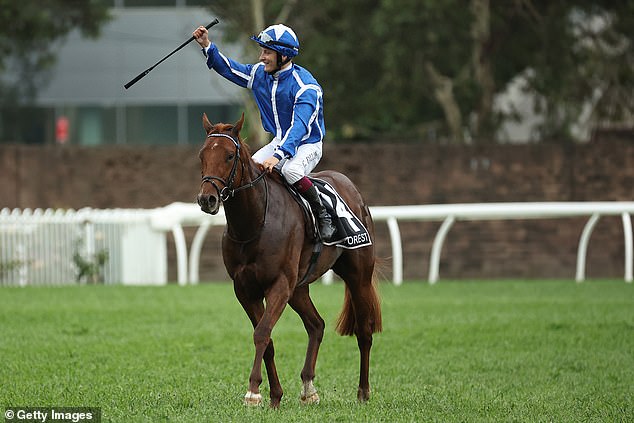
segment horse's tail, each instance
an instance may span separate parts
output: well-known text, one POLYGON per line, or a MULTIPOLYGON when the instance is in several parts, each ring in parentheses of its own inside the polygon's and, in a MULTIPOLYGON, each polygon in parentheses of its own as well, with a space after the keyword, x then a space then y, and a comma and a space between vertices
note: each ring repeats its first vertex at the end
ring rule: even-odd
MULTIPOLYGON (((371 283, 360 288, 364 290, 360 296, 366 304, 368 312, 367 322, 370 326, 372 333, 382 332, 382 319, 380 299, 377 289, 377 276, 375 270, 372 277, 371 283)), ((345 289, 343 308, 337 320, 336 331, 343 336, 355 334, 355 327, 356 321, 350 288, 346 284, 345 289)))

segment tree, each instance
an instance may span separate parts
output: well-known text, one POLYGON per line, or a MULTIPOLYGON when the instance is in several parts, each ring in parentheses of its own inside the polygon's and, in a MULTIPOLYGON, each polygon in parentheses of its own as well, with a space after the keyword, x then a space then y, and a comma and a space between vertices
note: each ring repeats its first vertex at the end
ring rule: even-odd
POLYGON ((307 65, 324 87, 326 120, 329 133, 337 138, 415 137, 456 143, 493 141, 502 123, 522 118, 516 110, 495 108, 495 99, 512 83, 522 80, 525 94, 535 99, 535 111, 544 118, 535 135, 539 138, 569 139, 581 116, 589 122, 633 120, 634 61, 632 29, 634 25, 634 3, 603 0, 511 0, 507 1, 465 0, 321 0, 317 3, 277 0, 263 5, 261 0, 237 2, 220 0, 212 6, 225 18, 234 19, 234 28, 244 40, 265 25, 283 20, 297 31, 301 44, 300 55, 294 62, 307 65))
POLYGON ((109 20, 108 9, 104 2, 75 0, 52 0, 44 2, 37 0, 0 0, 0 100, 5 105, 14 105, 21 99, 32 99, 39 86, 45 82, 45 71, 54 63, 56 42, 62 39, 73 29, 79 29, 84 36, 97 37, 102 24, 109 20), (18 76, 19 80, 9 80, 6 74, 6 69, 13 69, 12 74, 18 76))
POLYGON ((540 130, 543 138, 567 138, 580 116, 586 114, 587 123, 591 125, 629 121, 631 125, 634 114, 634 45, 634 6, 633 2, 577 1, 573 7, 562 1, 555 5, 543 0, 539 10, 534 11, 534 20, 538 22, 538 27, 550 29, 537 35, 541 42, 540 54, 535 57, 530 65, 532 72, 529 89, 541 100, 538 104, 546 119, 540 130), (565 19, 557 19, 558 13, 564 13, 565 19))
POLYGON ((632 2, 543 0, 520 0, 490 3, 486 0, 471 0, 467 8, 464 1, 367 0, 348 8, 326 1, 317 27, 327 28, 329 40, 317 44, 326 48, 330 62, 320 70, 318 57, 311 57, 318 65, 315 72, 327 72, 331 77, 320 77, 327 84, 334 80, 341 90, 329 119, 330 125, 342 117, 341 126, 354 122, 357 127, 366 126, 371 132, 406 133, 430 131, 442 116, 440 131, 450 141, 463 142, 465 133, 476 142, 492 140, 501 123, 515 117, 514 111, 505 112, 494 109, 494 98, 517 78, 524 78, 526 94, 536 97, 536 111, 545 118, 539 129, 539 138, 569 139, 572 128, 589 104, 593 106, 591 118, 631 119, 634 109, 631 93, 634 86, 632 36, 634 13, 632 2), (348 102, 350 97, 358 97, 361 103, 350 108, 348 102), (350 50, 342 54, 336 44, 346 44, 350 50), (347 70, 340 74, 338 66, 341 62, 347 70), (336 25, 331 20, 336 16, 342 16, 336 25), (353 83, 345 72, 357 77, 353 83))

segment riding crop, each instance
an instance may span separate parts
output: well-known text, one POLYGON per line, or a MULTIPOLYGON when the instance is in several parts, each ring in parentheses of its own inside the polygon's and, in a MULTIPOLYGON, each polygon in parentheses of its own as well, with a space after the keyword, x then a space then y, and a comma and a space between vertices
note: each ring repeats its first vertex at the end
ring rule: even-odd
MULTIPOLYGON (((170 53, 155 64, 149 68, 144 71, 133 79, 124 85, 124 88, 127 89, 136 83, 161 63, 178 51, 194 40, 194 36, 191 36, 190 38, 170 53)), ((208 24, 205 28, 209 29, 220 22, 218 19, 213 19, 215 20, 208 24)))

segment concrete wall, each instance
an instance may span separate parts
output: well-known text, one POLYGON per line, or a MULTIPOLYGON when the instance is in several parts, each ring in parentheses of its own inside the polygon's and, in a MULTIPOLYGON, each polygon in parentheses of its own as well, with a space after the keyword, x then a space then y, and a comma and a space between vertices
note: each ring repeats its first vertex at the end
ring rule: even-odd
MULTIPOLYGON (((348 175, 358 186, 370 205, 395 205, 474 202, 545 201, 631 201, 634 196, 634 142, 630 139, 604 138, 585 145, 495 145, 479 147, 428 146, 388 141, 327 146, 320 167, 338 170, 348 175)), ((87 148, 77 147, 0 145, 0 207, 61 208, 160 207, 175 201, 193 202, 199 187, 200 173, 196 147, 145 147, 87 148)), ((443 250, 440 273, 441 278, 574 278, 577 241, 587 219, 570 219, 527 221, 457 222, 449 233, 443 250)), ((588 252, 588 277, 623 277, 624 247, 620 218, 602 218, 595 229, 588 252)), ((404 278, 419 279, 427 276, 430 248, 440 223, 401 223, 405 255, 404 278)), ((226 279, 220 255, 220 230, 211 232, 206 242, 201 279, 226 279)), ((390 274, 390 249, 386 226, 378 224, 378 255, 386 259, 386 276, 390 274)), ((175 265, 171 259, 169 270, 171 279, 175 279, 175 265)), ((172 245, 167 247, 173 257, 172 245)), ((194 231, 187 230, 190 239, 194 231)))

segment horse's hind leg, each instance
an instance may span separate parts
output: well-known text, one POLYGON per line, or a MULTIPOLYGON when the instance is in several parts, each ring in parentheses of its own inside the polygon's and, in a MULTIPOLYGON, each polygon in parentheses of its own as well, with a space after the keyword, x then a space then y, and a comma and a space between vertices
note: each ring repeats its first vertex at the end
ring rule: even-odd
MULTIPOLYGON (((273 341, 270 337, 261 357, 258 357, 258 344, 254 333, 254 341, 256 344, 256 358, 250 378, 249 390, 244 397, 244 401, 245 405, 254 406, 258 406, 262 404, 262 397, 259 391, 259 386, 262 382, 261 369, 258 365, 256 373, 256 365, 263 360, 266 367, 270 390, 271 407, 275 408, 279 407, 283 393, 277 372, 274 360, 275 351, 273 341)), ((265 311, 264 305, 262 299, 252 299, 242 294, 235 288, 236 296, 243 307, 253 325, 256 330, 261 321, 265 311)))
POLYGON ((342 335, 356 335, 360 356, 360 370, 358 392, 358 400, 365 403, 370 397, 369 373, 370 359, 370 352, 373 340, 372 333, 381 331, 382 324, 379 298, 372 279, 374 258, 370 261, 360 255, 348 254, 337 262, 333 270, 343 278, 346 283, 346 289, 343 309, 338 321, 337 330, 342 335))
POLYGON ((296 289, 293 295, 289 301, 289 305, 297 312, 301 319, 307 332, 309 338, 304 366, 301 372, 301 377, 303 385, 300 397, 301 402, 305 404, 319 403, 319 396, 313 382, 315 375, 315 368, 319 349, 323 336, 325 324, 315 307, 309 295, 309 287, 307 285, 296 289))

